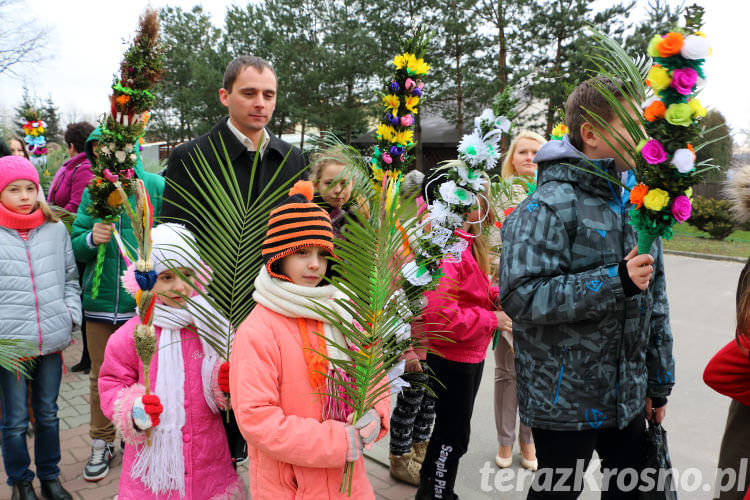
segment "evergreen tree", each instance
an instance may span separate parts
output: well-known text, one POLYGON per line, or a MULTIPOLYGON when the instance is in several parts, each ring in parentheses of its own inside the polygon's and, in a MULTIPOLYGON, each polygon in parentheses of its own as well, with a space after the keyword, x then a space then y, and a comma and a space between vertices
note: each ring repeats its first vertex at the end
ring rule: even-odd
POLYGON ((47 123, 46 134, 47 142, 54 142, 63 145, 64 139, 60 124, 59 108, 53 102, 51 95, 48 96, 41 111, 42 119, 47 123))
POLYGON ((157 99, 152 114, 154 118, 152 130, 168 142, 178 142, 191 139, 210 130, 226 112, 218 98, 218 90, 221 86, 225 67, 228 61, 226 53, 223 49, 221 31, 212 24, 210 15, 199 6, 195 6, 189 12, 177 7, 165 7, 160 10, 162 33, 161 38, 165 48, 164 63, 164 77, 156 92, 157 99))
POLYGON ((13 133, 20 138, 24 138, 25 134, 23 126, 29 116, 34 115, 38 118, 40 118, 38 110, 38 98, 32 94, 28 87, 25 84, 23 87, 22 100, 20 104, 14 108, 16 118, 13 133))
POLYGON ((716 110, 710 110, 700 123, 708 132, 703 138, 703 143, 709 143, 697 150, 696 155, 698 162, 706 160, 710 160, 711 164, 717 166, 719 170, 710 171, 705 180, 712 182, 722 181, 730 165, 732 158, 733 141, 730 135, 730 129, 723 114, 716 110))
POLYGON ((627 39, 624 46, 625 50, 633 57, 637 57, 646 54, 649 42, 655 34, 663 34, 674 29, 679 24, 681 16, 685 9, 684 4, 674 6, 670 6, 666 0, 649 0, 648 7, 648 16, 635 29, 635 30, 627 39))

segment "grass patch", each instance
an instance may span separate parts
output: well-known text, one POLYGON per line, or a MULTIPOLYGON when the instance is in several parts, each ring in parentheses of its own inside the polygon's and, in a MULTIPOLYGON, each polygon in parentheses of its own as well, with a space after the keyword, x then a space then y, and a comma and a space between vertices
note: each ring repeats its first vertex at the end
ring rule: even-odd
POLYGON ((673 226, 674 236, 671 240, 663 240, 663 245, 664 249, 671 250, 692 252, 716 255, 739 257, 746 258, 750 253, 750 231, 745 231, 739 230, 734 232, 726 239, 721 241, 710 239, 708 233, 699 230, 693 226, 685 223, 673 226))

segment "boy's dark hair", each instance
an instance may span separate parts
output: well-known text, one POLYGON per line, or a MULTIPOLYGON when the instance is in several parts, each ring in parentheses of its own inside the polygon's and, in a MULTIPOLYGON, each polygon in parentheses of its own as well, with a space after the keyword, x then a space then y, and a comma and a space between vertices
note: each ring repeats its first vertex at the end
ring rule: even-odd
POLYGON ((84 152, 85 144, 89 136, 94 131, 94 126, 87 122, 78 122, 68 125, 64 134, 64 140, 66 145, 72 144, 78 154, 84 152))
POLYGON ((597 115, 609 123, 615 116, 612 107, 604 96, 597 89, 602 86, 611 92, 616 98, 621 99, 624 95, 621 90, 622 83, 600 75, 579 84, 568 97, 565 106, 566 124, 569 129, 569 139, 572 145, 582 151, 583 143, 580 131, 581 126, 588 121, 595 125, 597 120, 592 116, 597 115))
POLYGON ((235 58, 229 63, 225 71, 223 82, 223 87, 227 92, 231 93, 233 84, 240 72, 241 72, 248 66, 252 67, 261 73, 266 69, 270 70, 275 76, 275 73, 269 62, 262 58, 257 56, 243 55, 235 58))

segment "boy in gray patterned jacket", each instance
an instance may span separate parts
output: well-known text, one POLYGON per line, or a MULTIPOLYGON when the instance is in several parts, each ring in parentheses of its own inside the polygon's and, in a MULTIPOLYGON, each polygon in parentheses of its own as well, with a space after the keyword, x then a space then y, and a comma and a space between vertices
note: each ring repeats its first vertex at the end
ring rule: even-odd
MULTIPOLYGON (((634 176, 617 151, 607 144, 617 144, 608 130, 595 131, 590 112, 607 119, 609 129, 629 137, 619 118, 589 80, 577 86, 566 102, 566 121, 571 133, 562 140, 546 143, 533 160, 539 164, 538 189, 511 214, 502 228, 503 245, 500 286, 502 307, 513 320, 520 420, 532 428, 540 468, 527 498, 577 498, 582 488, 581 476, 596 449, 606 473, 602 487, 621 498, 638 498, 637 488, 650 483, 643 466, 645 455, 645 421, 653 416, 659 423, 665 416, 666 400, 674 383, 674 365, 661 243, 655 241, 649 254, 636 255, 636 234, 628 221, 629 193, 607 179, 620 178, 627 187, 635 184, 634 176), (623 488, 634 481, 617 481, 616 472, 634 468, 640 479, 632 488, 623 488)), ((605 78, 597 77, 615 96, 621 96, 617 86, 605 78)))

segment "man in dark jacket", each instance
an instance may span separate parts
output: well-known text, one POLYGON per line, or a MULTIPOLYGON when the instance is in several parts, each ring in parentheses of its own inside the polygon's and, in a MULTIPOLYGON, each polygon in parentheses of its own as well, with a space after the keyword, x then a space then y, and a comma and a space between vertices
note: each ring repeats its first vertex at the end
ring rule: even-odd
MULTIPOLYGON (((176 148, 170 156, 165 174, 167 180, 163 198, 161 221, 170 221, 186 224, 196 237, 199 247, 205 248, 207 234, 216 231, 214 220, 225 220, 221 209, 204 189, 209 188, 201 182, 194 163, 203 157, 227 193, 232 193, 222 171, 221 164, 230 163, 239 188, 242 201, 252 203, 260 198, 265 197, 303 177, 305 162, 301 151, 273 135, 267 127, 275 108, 277 93, 276 75, 268 62, 261 58, 252 56, 239 56, 229 63, 224 75, 223 88, 219 89, 220 102, 227 107, 229 116, 220 120, 210 132, 176 148), (205 208, 200 211, 190 210, 196 204, 185 199, 183 189, 205 208)), ((236 450, 244 444, 233 422, 227 429, 232 456, 241 460, 245 455, 236 450)), ((246 303, 251 300, 251 288, 247 287, 245 296, 235 298, 235 303, 246 303)), ((266 214, 250 222, 252 225, 265 226, 267 219, 266 214)), ((259 238, 265 233, 260 227, 259 238)), ((242 248, 239 253, 248 255, 242 248)))

